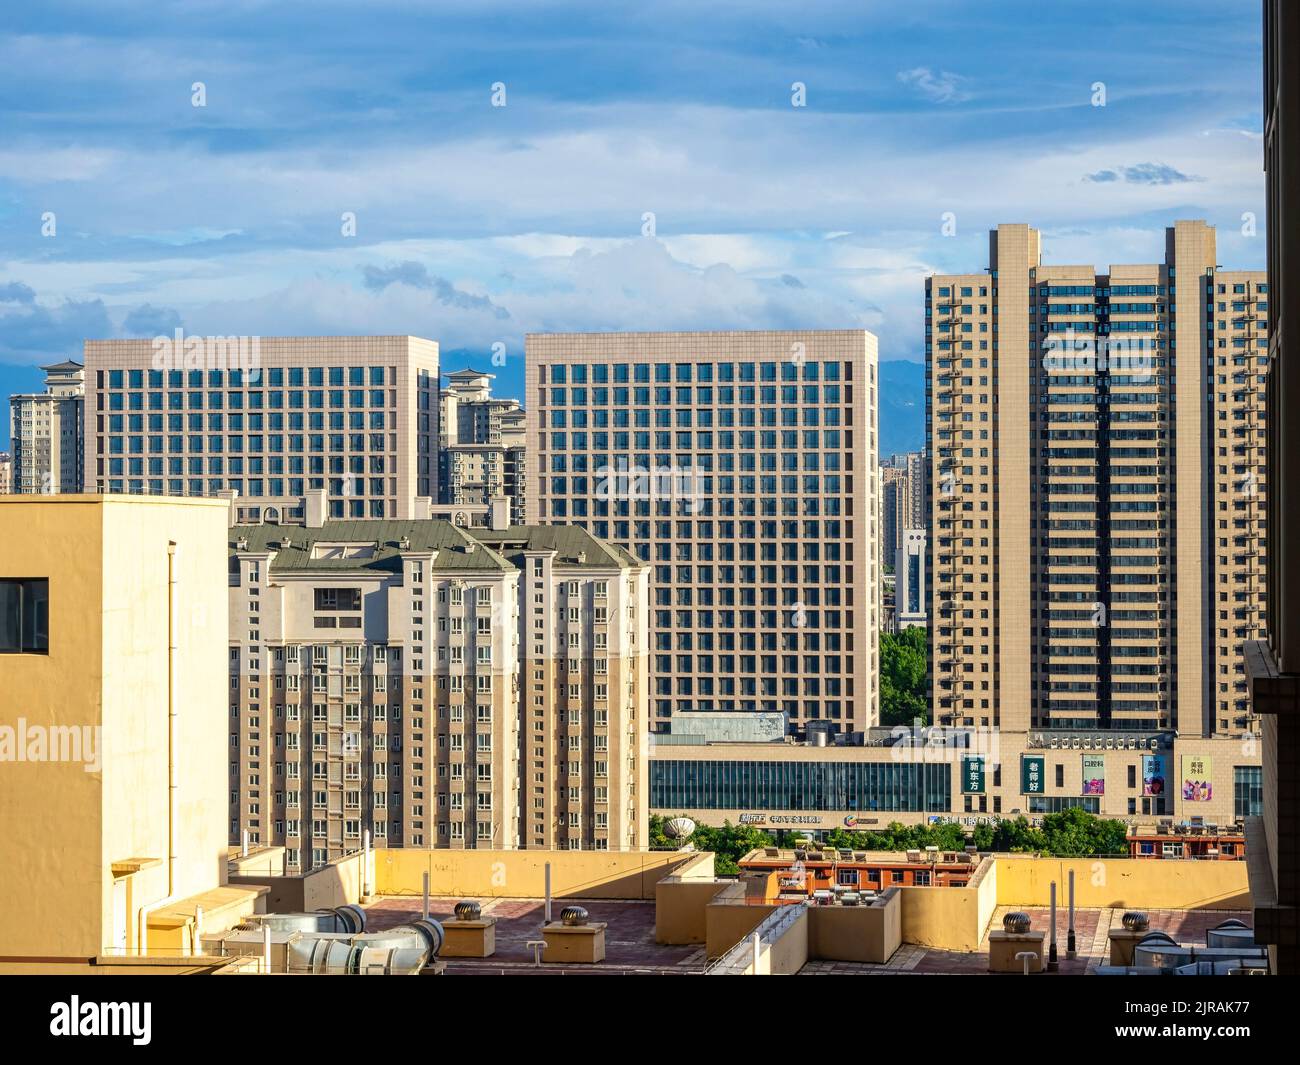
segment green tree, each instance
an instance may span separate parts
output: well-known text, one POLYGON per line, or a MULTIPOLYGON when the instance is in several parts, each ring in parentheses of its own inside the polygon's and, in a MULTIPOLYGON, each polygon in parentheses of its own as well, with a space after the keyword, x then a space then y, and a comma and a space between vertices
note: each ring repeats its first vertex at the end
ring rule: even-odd
POLYGON ((923 627, 913 626, 896 633, 880 633, 880 720, 883 725, 911 725, 916 719, 925 725, 929 720, 929 708, 926 692, 927 668, 926 631, 923 627))
MULTIPOLYGON (((698 824, 689 841, 700 851, 709 851, 715 854, 715 873, 719 875, 734 875, 739 872, 738 860, 754 849, 776 846, 773 835, 755 827, 734 825, 725 820, 722 828, 698 824)), ((667 819, 660 816, 651 816, 649 826, 650 845, 652 849, 676 849, 682 845, 683 841, 668 837, 663 829, 667 819)))

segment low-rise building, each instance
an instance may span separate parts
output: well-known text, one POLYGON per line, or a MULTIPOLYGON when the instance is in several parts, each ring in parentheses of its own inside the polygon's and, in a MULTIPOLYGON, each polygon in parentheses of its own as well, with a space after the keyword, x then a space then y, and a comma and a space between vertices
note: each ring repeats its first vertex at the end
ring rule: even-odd
POLYGON ((0 883, 0 971, 76 971, 90 963, 112 964, 153 950, 174 954, 195 949, 201 908, 208 931, 217 931, 253 912, 264 889, 227 886, 224 793, 226 593, 222 576, 227 510, 220 501, 68 495, 0 496, 0 684, 6 695, 0 703, 0 883))
POLYGON ((813 837, 834 829, 880 830, 894 821, 905 825, 955 823, 971 826, 1024 816, 1033 824, 1045 815, 1076 808, 1103 817, 1154 827, 1160 822, 1232 826, 1260 811, 1261 771, 1258 749, 1235 740, 1182 737, 1175 733, 1075 732, 1036 730, 1028 733, 896 727, 849 735, 849 743, 828 743, 827 736, 808 732, 806 741, 756 742, 653 741, 649 773, 650 809, 653 814, 688 816, 705 825, 742 824, 774 830, 796 830, 813 837))

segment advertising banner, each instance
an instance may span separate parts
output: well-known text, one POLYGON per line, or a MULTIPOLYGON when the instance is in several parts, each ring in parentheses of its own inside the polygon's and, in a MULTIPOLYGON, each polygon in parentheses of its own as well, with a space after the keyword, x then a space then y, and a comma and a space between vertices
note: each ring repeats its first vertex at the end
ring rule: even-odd
POLYGON ((1207 802, 1213 799, 1212 766, 1212 758, 1208 756, 1190 755, 1183 754, 1181 758, 1182 778, 1182 799, 1188 802, 1207 802))
POLYGON ((1105 794, 1105 761, 1103 756, 1099 754, 1083 754, 1082 759, 1082 794, 1086 796, 1100 796, 1105 794))
POLYGON ((1142 758, 1143 796, 1158 796, 1165 794, 1165 776, 1164 757, 1160 755, 1144 755, 1142 758))
POLYGON ((983 794, 985 790, 985 775, 984 760, 982 756, 964 756, 962 760, 962 791, 966 794, 983 794))

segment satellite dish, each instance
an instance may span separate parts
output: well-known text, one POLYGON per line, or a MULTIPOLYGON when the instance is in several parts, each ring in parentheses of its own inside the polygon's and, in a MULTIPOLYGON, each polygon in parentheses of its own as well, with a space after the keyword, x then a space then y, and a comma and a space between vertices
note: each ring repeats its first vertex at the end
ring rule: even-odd
POLYGON ((679 816, 666 821, 664 828, 665 834, 671 838, 683 840, 687 839, 696 829, 696 824, 690 817, 679 816))

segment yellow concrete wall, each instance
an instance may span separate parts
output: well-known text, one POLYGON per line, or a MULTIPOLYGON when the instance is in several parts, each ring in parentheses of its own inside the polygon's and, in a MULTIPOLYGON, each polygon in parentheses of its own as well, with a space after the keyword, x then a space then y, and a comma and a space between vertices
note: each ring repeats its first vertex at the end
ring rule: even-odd
POLYGON ((922 887, 903 886, 898 889, 902 896, 902 938, 904 942, 956 951, 973 951, 978 948, 984 928, 980 923, 978 888, 968 886, 959 888, 926 886, 922 887))
POLYGON ((967 886, 976 890, 976 920, 981 936, 986 933, 998 905, 997 892, 998 862, 985 858, 967 886))
POLYGON ((376 895, 419 895, 422 890, 422 873, 429 871, 431 893, 437 896, 541 898, 545 891, 545 865, 550 862, 554 897, 629 899, 654 899, 656 882, 699 856, 691 852, 667 851, 523 851, 380 849, 375 854, 376 895))
MULTIPOLYGON (((0 957, 91 957, 100 951, 104 898, 100 837, 102 772, 87 773, 81 763, 0 762, 0 900, 0 957)), ((50 578, 49 655, 0 655, 0 724, 16 728, 20 719, 45 727, 101 724, 102 596, 101 507, 93 502, 32 503, 29 496, 0 497, 0 576, 50 578)))
POLYGON ((1058 906, 1065 907, 1068 871, 1075 871, 1076 906, 1083 908, 1192 909, 1251 909, 1246 862, 1175 860, 1112 860, 997 857, 997 900, 999 905, 1048 906, 1051 881, 1056 880, 1058 906))
MULTIPOLYGON (((364 883, 363 854, 357 853, 331 863, 325 867, 301 877, 303 892, 302 909, 309 910, 332 908, 349 903, 354 904, 361 902, 364 883)), ((378 857, 372 854, 372 862, 378 857)))
POLYGON ((0 916, 0 956, 92 957, 109 945, 112 927, 112 862, 130 858, 159 858, 160 863, 133 876, 128 885, 128 946, 134 945, 137 908, 166 894, 167 726, 167 541, 182 545, 178 565, 178 718, 174 749, 178 788, 175 895, 195 894, 224 883, 226 863, 227 644, 226 505, 218 501, 73 496, 0 498, 0 575, 50 579, 50 651, 48 655, 0 655, 0 724, 101 725, 99 768, 88 773, 83 762, 5 763, 0 771, 0 899, 19 900, 0 916))
POLYGON ((681 879, 670 877, 659 881, 656 887, 656 942, 663 944, 703 944, 707 937, 707 907, 724 884, 711 880, 681 879))
POLYGON ((711 959, 723 956, 776 910, 776 905, 712 904, 706 907, 706 956, 711 959))
POLYGON ((896 888, 885 893, 883 905, 849 907, 841 906, 813 906, 809 908, 808 956, 813 959, 867 962, 881 964, 888 960, 901 943, 902 897, 896 888))
POLYGON ((228 850, 228 644, 228 508, 222 501, 108 497, 103 504, 103 720, 107 756, 103 780, 104 819, 102 841, 104 927, 111 927, 111 861, 140 854, 165 859, 161 865, 137 874, 132 883, 133 906, 147 905, 167 895, 167 750, 168 542, 174 540, 175 726, 171 751, 177 788, 172 846, 175 853, 173 896, 181 899, 226 883, 228 850))
POLYGON ((809 940, 810 922, 810 914, 805 910, 781 935, 776 941, 761 950, 762 959, 761 964, 767 975, 796 975, 810 958, 809 940))

